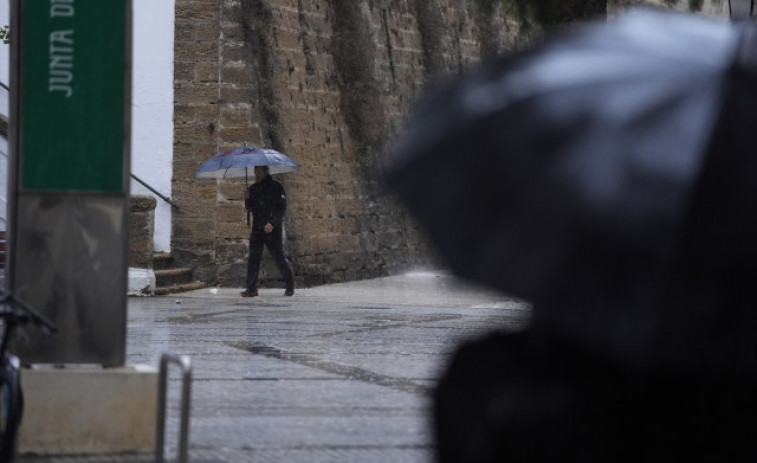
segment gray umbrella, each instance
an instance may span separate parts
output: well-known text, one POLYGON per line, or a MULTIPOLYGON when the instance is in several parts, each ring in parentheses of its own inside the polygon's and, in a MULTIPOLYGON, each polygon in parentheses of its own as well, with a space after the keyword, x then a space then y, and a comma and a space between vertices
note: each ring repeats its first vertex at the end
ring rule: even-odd
POLYGON ((271 149, 245 146, 218 153, 203 163, 194 175, 198 178, 235 178, 248 177, 248 173, 252 171, 255 166, 268 166, 271 174, 293 172, 299 168, 299 164, 280 152, 271 149))

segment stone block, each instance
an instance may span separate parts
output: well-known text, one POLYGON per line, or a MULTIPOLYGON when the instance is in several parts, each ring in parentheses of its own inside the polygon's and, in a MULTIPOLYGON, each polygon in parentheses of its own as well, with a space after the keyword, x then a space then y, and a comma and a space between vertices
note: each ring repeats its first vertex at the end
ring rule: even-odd
POLYGON ((181 105, 174 105, 174 117, 173 115, 175 125, 181 125, 194 122, 196 115, 196 107, 192 105, 185 104, 181 105))
MULTIPOLYGON (((174 157, 175 161, 187 162, 190 161, 198 162, 198 166, 217 152, 217 144, 211 141, 195 142, 180 140, 175 137, 174 148, 174 157)), ((179 177, 174 174, 174 180, 185 183, 194 179, 194 175, 187 177, 179 177)))
POLYGON ((145 239, 130 240, 129 247, 129 259, 128 266, 136 268, 149 269, 152 265, 152 259, 154 248, 154 240, 151 238, 145 239), (152 250, 153 252, 147 251, 148 250, 152 250))
POLYGON ((174 88, 174 101, 178 104, 195 104, 202 103, 206 104, 215 103, 218 101, 218 89, 216 83, 196 84, 189 84, 175 83, 174 88))
POLYGON ((186 200, 179 203, 180 209, 173 212, 174 217, 186 219, 197 219, 214 220, 215 201, 209 200, 202 201, 196 200, 186 200))
POLYGON ((190 42, 195 41, 195 26, 194 22, 181 20, 179 21, 175 21, 174 28, 174 39, 175 43, 190 42))
POLYGON ((248 127, 221 127, 218 134, 218 138, 222 141, 237 146, 249 140, 259 139, 259 130, 250 126, 248 127))
MULTIPOLYGON (((220 32, 224 41, 243 41, 245 37, 245 32, 243 27, 241 23, 237 21, 222 21, 219 26, 220 32)), ((218 32, 215 36, 215 39, 219 37, 218 32)))
POLYGON ((174 61, 174 81, 177 82, 186 82, 186 83, 195 81, 195 64, 192 62, 188 62, 174 61))
POLYGON ((219 265, 217 275, 219 286, 244 288, 246 277, 246 262, 239 262, 237 263, 219 265))
POLYGON ((217 41, 220 35, 221 27, 218 21, 211 20, 204 22, 196 23, 194 29, 194 38, 199 41, 217 41))
POLYGON ((229 263, 234 262, 245 262, 248 254, 248 244, 244 242, 220 242, 216 248, 216 261, 223 262, 229 263))
POLYGON ((243 42, 239 41, 222 41, 221 55, 224 62, 232 61, 247 62, 250 58, 249 51, 243 42))
POLYGON ((185 124, 187 125, 175 126, 174 131, 174 138, 182 142, 189 143, 208 143, 215 138, 215 126, 211 125, 204 126, 196 124, 191 124, 193 125, 185 124))
POLYGON ((240 66, 233 64, 225 64, 221 71, 221 77, 224 83, 233 83, 245 87, 253 86, 253 77, 250 69, 246 66, 240 66))
MULTIPOLYGON (((196 170, 201 166, 201 161, 191 161, 179 160, 174 162, 173 169, 173 173, 174 177, 179 178, 190 178, 194 177, 196 170)), ((195 183, 196 184, 208 182, 213 182, 213 180, 202 180, 198 179, 195 183)), ((182 184, 186 184, 183 181, 182 184)))
POLYGON ((369 233, 361 233, 359 236, 359 248, 366 252, 375 252, 379 250, 378 241, 375 234, 369 233))
MULTIPOLYGON (((153 217, 149 214, 145 213, 130 213, 130 218, 129 222, 130 228, 129 232, 130 248, 140 245, 144 241, 149 241, 153 239, 154 221, 153 217)), ((144 253, 151 252, 146 247, 143 251, 144 253)))
POLYGON ((215 89, 219 79, 219 66, 216 60, 210 62, 198 62, 195 66, 195 81, 204 84, 213 84, 215 89))
MULTIPOLYGON (((194 106, 196 113, 195 115, 197 123, 206 125, 210 123, 218 120, 219 116, 219 105, 214 103, 212 104, 203 104, 194 106)), ((214 153, 218 151, 214 142, 210 147, 209 152, 214 153)))
POLYGON ((171 254, 177 266, 195 267, 195 276, 197 279, 197 271, 198 267, 213 264, 215 260, 214 241, 209 241, 204 245, 200 245, 196 242, 192 241, 184 241, 180 239, 173 239, 171 254))
POLYGON ((257 90, 251 87, 231 87, 227 85, 221 87, 219 101, 224 102, 255 102, 257 97, 257 90))
POLYGON ((208 204, 213 205, 215 204, 216 196, 216 185, 214 180, 210 179, 197 179, 197 180, 186 182, 174 182, 173 187, 174 196, 182 200, 191 200, 208 201, 208 204))
POLYGON ((362 249, 359 236, 354 234, 343 235, 342 233, 337 232, 337 235, 340 235, 339 250, 341 252, 348 253, 352 251, 358 251, 362 249))
POLYGON ((349 216, 353 217, 359 215, 364 211, 365 207, 362 201, 356 198, 349 198, 345 199, 334 199, 334 210, 338 216, 349 216))
MULTIPOLYGON (((225 204, 219 204, 216 208, 216 217, 219 222, 242 223, 246 226, 246 212, 242 200, 233 202, 225 204)), ((247 233, 249 236, 249 229, 247 233)))
POLYGON ((214 41, 202 42, 194 41, 192 42, 177 42, 174 48, 174 61, 185 62, 218 62, 219 53, 218 48, 218 43, 214 41))
POLYGON ((302 46, 300 40, 300 35, 298 31, 294 30, 288 30, 278 29, 277 34, 278 44, 281 50, 302 50, 302 46))
MULTIPOLYGON (((149 246, 153 239, 152 233, 144 225, 143 228, 137 229, 140 224, 138 222, 150 223, 152 226, 152 218, 143 217, 138 220, 132 216, 130 223, 134 225, 135 232, 130 232, 129 238, 130 240, 130 249, 134 252, 138 252, 142 254, 148 254, 153 251, 151 246, 149 246)), ((130 257, 130 266, 135 267, 147 267, 145 266, 132 264, 132 260, 130 257)))
MULTIPOLYGON (((243 203, 246 186, 244 177, 240 178, 218 180, 218 195, 220 200, 225 201, 232 201, 235 203, 232 206, 238 209, 244 209, 244 203, 243 203)), ((247 181, 251 184, 254 179, 254 173, 252 167, 249 170, 249 177, 247 181)), ((228 204, 223 204, 226 206, 231 206, 228 204)))
POLYGON ((215 2, 196 2, 181 4, 177 3, 175 9, 175 20, 178 22, 182 20, 200 22, 206 20, 218 19, 218 8, 215 2))
POLYGON ((299 240, 311 242, 315 237, 322 235, 324 232, 323 220, 303 220, 294 227, 291 227, 296 229, 296 235, 299 240))
POLYGON ((18 437, 19 452, 44 455, 55 454, 76 454, 80 455, 128 452, 154 452, 158 385, 158 373, 155 369, 143 366, 106 369, 95 368, 49 369, 25 369, 22 373, 22 385, 25 397, 24 419, 18 437))
POLYGON ((212 243, 215 235, 215 226, 214 222, 210 220, 194 219, 188 219, 174 218, 173 223, 173 233, 174 239, 181 240, 180 239, 212 243))
POLYGON ((204 264, 196 265, 194 269, 194 278, 201 281, 213 284, 217 283, 217 267, 214 262, 213 264, 204 264))
POLYGON ((233 104, 229 103, 223 103, 219 105, 220 113, 220 120, 222 127, 247 127, 251 124, 252 114, 252 105, 248 103, 237 103, 233 104))
POLYGON ((216 231, 216 235, 218 239, 240 239, 249 237, 250 233, 249 228, 244 222, 219 222, 216 231))
POLYGON ((150 212, 155 210, 157 202, 154 196, 148 195, 131 195, 130 200, 130 212, 150 212))

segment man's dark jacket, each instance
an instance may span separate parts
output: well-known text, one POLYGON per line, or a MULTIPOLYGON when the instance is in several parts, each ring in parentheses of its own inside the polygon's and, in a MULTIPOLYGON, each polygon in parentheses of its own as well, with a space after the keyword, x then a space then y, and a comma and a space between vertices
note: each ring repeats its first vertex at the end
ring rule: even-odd
POLYGON ((267 223, 271 223, 277 230, 280 226, 286 209, 286 198, 283 186, 269 175, 262 180, 255 183, 249 187, 250 196, 245 201, 245 205, 248 211, 251 211, 253 215, 253 230, 260 230, 264 228, 267 223))

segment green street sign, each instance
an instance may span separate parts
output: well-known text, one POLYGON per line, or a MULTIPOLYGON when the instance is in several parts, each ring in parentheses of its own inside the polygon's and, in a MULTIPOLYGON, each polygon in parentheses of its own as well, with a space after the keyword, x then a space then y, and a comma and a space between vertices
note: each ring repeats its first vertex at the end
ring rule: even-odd
POLYGON ((22 128, 22 153, 20 169, 20 187, 22 191, 39 190, 102 192, 123 192, 125 187, 124 174, 125 99, 126 71, 126 0, 27 0, 24 4, 22 58, 24 64, 20 82, 23 93, 22 128))

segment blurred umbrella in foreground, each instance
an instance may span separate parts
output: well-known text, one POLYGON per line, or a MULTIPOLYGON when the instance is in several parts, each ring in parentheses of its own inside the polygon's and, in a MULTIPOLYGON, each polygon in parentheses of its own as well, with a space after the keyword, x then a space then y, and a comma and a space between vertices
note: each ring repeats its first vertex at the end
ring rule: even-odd
MULTIPOLYGON (((388 179, 457 273, 535 303, 527 336, 499 338, 462 350, 439 394, 457 390, 492 413, 486 426, 500 426, 517 444, 510 452, 589 461, 626 461, 658 455, 681 434, 670 434, 657 450, 648 443, 623 456, 601 453, 622 443, 607 422, 593 428, 598 417, 617 419, 622 410, 600 413, 610 402, 637 409, 626 416, 629 427, 650 403, 660 404, 671 397, 652 385, 645 396, 591 396, 591 387, 630 385, 663 371, 668 385, 680 384, 702 393, 703 400, 672 422, 659 416, 661 423, 689 430, 714 398, 702 382, 688 383, 681 378, 738 375, 753 387, 757 368, 757 318, 754 282, 757 277, 757 32, 753 24, 733 24, 680 14, 633 13, 607 25, 596 25, 484 67, 424 101, 399 144, 388 179), (518 383, 495 379, 494 397, 460 384, 511 371, 532 378, 518 383), (566 432, 554 442, 556 455, 548 454, 550 436, 527 436, 529 419, 536 429, 566 432), (592 432, 614 436, 579 450, 592 432), (585 377, 603 366, 620 373, 585 377), (548 377, 560 386, 552 390, 537 380, 548 377), (556 405, 564 399, 562 414, 537 403, 556 405), (513 435, 507 424, 520 420, 521 429, 513 435), (647 400, 652 392, 662 400, 647 400), (575 423, 565 417, 574 412, 575 423)), ((755 454, 755 445, 744 447, 741 434, 733 431, 729 403, 747 396, 723 391, 724 384, 715 381, 710 389, 725 397, 721 429, 692 430, 691 443, 703 437, 702 452, 722 446, 727 431, 731 452, 755 454)), ((752 397, 742 413, 757 412, 757 402, 752 397)), ((474 416, 476 406, 467 404, 458 411, 474 416)), ((464 453, 459 461, 485 461, 464 453)), ((492 445, 499 449, 507 440, 503 434, 492 445)), ((482 430, 469 422, 469 434, 482 430)), ((482 436, 478 448, 486 454, 482 436)))
MULTIPOLYGON (((757 53, 749 54, 757 40, 754 28, 685 15, 638 13, 619 18, 612 26, 597 25, 524 54, 495 63, 441 91, 420 106, 397 150, 389 181, 422 223, 456 273, 536 303, 594 302, 631 304, 635 313, 647 298, 682 246, 696 191, 707 183, 704 169, 730 177, 732 193, 717 192, 719 215, 752 216, 754 172, 751 168, 757 147, 757 53)), ((746 246, 752 250, 754 239, 722 221, 722 230, 706 244, 711 254, 721 247, 746 246)), ((630 327, 621 307, 614 307, 617 317, 596 328, 614 338, 631 328, 635 337, 648 327, 630 327)), ((564 320, 553 320, 584 332, 593 328, 572 313, 564 320)))

